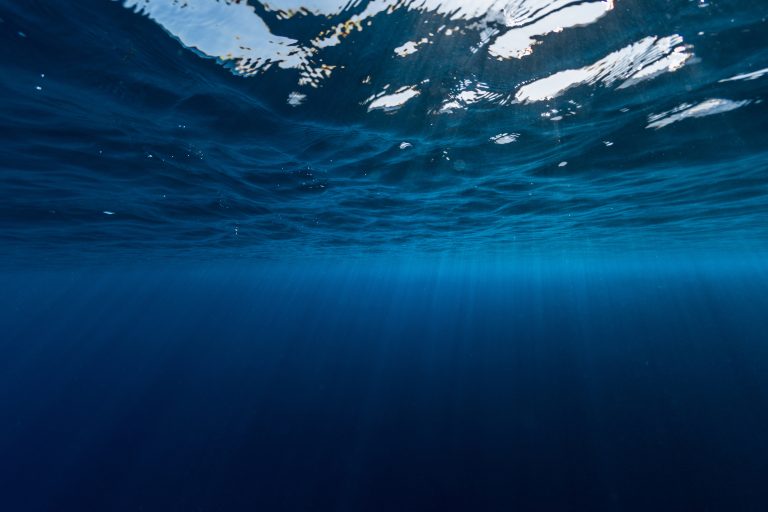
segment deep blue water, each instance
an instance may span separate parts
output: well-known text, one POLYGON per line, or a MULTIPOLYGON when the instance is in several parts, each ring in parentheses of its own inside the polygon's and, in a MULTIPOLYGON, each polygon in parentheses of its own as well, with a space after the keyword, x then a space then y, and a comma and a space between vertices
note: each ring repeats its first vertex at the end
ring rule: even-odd
POLYGON ((761 511, 768 500, 765 478, 768 471, 768 269, 757 259, 735 266, 716 259, 681 269, 679 261, 580 264, 537 261, 457 266, 453 263, 387 266, 316 264, 244 268, 134 268, 121 271, 22 272, 0 279, 0 328, 4 334, 0 350, 0 498, 4 510, 288 510, 730 510, 761 511))
POLYGON ((0 0, 0 511, 366 511, 645 510, 760 511, 768 509, 768 112, 768 8, 760 1, 374 0, 80 0, 73 2, 0 0))

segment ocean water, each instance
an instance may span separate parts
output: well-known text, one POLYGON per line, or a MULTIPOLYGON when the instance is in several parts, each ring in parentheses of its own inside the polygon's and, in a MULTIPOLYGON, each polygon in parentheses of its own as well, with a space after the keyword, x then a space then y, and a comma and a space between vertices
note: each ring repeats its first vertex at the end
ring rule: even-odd
POLYGON ((110 510, 123 511, 733 510, 762 511, 768 507, 768 205, 768 7, 743 0, 474 0, 80 0, 72 2, 0 1, 0 511, 110 510))

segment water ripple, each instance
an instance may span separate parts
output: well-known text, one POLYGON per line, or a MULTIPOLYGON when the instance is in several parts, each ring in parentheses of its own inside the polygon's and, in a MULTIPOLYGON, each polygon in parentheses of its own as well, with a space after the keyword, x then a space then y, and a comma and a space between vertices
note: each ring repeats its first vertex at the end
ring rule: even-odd
POLYGON ((288 257, 292 255, 468 251, 620 250, 744 246, 764 246, 768 238, 768 143, 765 124, 768 58, 766 19, 759 5, 741 0, 704 5, 696 2, 577 2, 561 0, 385 1, 84 0, 75 4, 0 0, 2 175, 0 226, 8 257, 147 257, 184 254, 205 257, 288 257))

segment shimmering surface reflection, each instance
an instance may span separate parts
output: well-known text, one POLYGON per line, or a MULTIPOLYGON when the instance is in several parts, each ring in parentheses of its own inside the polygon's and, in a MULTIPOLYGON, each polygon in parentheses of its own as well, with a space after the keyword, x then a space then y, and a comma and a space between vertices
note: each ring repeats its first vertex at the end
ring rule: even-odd
POLYGON ((176 254, 179 249, 207 258, 331 254, 566 251, 574 252, 747 247, 763 248, 768 240, 768 139, 765 127, 768 74, 768 26, 762 5, 740 0, 706 3, 683 0, 477 0, 333 0, 260 2, 253 0, 101 0, 28 6, 0 0, 3 71, 0 75, 0 123, 5 174, 0 200, 3 239, 23 257, 32 250, 56 260, 61 252, 130 255, 176 254))

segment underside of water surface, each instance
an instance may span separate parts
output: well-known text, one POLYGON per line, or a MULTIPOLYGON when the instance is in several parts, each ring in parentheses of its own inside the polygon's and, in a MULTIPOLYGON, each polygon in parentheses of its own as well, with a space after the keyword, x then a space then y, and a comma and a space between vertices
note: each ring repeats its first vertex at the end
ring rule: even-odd
POLYGON ((206 259, 413 253, 455 253, 626 252, 665 249, 700 251, 762 250, 768 237, 768 139, 765 126, 768 73, 765 8, 760 2, 650 1, 367 1, 265 2, 221 0, 86 0, 79 2, 3 2, 0 6, 2 174, 0 225, 9 256, 22 260, 33 255, 46 261, 184 256, 206 259))

